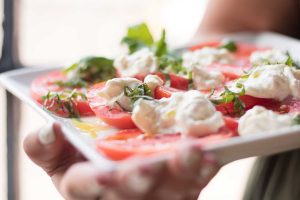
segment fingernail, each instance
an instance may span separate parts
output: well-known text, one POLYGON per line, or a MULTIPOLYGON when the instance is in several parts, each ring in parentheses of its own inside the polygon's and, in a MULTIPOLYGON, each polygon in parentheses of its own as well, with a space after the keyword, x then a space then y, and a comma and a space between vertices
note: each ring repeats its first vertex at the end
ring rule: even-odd
POLYGON ((43 128, 41 128, 38 134, 38 137, 41 143, 45 145, 48 145, 54 142, 56 138, 55 134, 53 130, 53 122, 51 122, 47 123, 43 128))
POLYGON ((183 151, 180 155, 179 160, 179 164, 182 169, 189 169, 194 167, 192 166, 199 164, 202 160, 202 152, 199 150, 195 148, 190 148, 192 149, 187 149, 183 150, 183 151))
POLYGON ((202 166, 200 168, 197 179, 198 182, 202 182, 205 181, 216 173, 218 169, 219 168, 217 163, 213 160, 210 160, 210 157, 207 161, 205 158, 205 162, 203 162, 202 166))

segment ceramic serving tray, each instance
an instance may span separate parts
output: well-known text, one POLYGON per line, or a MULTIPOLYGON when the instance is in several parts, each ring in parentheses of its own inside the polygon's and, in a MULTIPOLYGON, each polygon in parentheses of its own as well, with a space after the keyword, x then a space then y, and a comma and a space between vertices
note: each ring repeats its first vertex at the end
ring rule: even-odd
MULTIPOLYGON (((48 121, 59 121, 62 125, 63 131, 66 137, 86 158, 90 160, 102 170, 112 170, 117 166, 118 162, 109 160, 96 149, 95 140, 118 130, 110 127, 95 117, 81 118, 81 120, 71 119, 67 119, 56 116, 44 109, 31 98, 29 94, 29 88, 32 81, 38 76, 58 68, 25 68, 4 73, 0 75, 0 82, 3 87, 32 108, 48 121)), ((236 137, 203 146, 204 150, 215 153, 220 162, 224 164, 243 158, 255 156, 269 155, 294 149, 300 148, 300 126, 295 126, 281 130, 271 131, 240 137, 236 137)), ((249 43, 264 47, 272 47, 284 50, 288 50, 293 58, 300 61, 300 41, 274 33, 265 32, 260 34, 244 33, 227 36, 236 41, 249 43)), ((151 157, 147 157, 146 160, 151 160, 151 157)))

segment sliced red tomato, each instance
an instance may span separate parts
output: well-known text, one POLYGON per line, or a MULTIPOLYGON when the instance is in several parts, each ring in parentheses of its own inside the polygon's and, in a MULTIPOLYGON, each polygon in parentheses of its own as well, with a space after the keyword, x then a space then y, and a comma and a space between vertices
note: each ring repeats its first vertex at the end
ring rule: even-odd
MULTIPOLYGON (((149 136, 145 135, 138 129, 132 129, 128 130, 123 130, 119 132, 112 136, 97 141, 97 146, 98 150, 109 158, 113 160, 122 160, 135 155, 147 155, 169 151, 174 150, 185 139, 180 136, 180 134, 158 134, 153 136, 149 136)), ((226 117, 224 118, 225 126, 218 131, 220 132, 199 138, 187 138, 194 140, 201 145, 205 145, 222 141, 222 140, 237 136, 237 131, 238 123, 234 118, 226 117)))
MULTIPOLYGON (((30 89, 30 93, 31 97, 39 103, 45 106, 50 111, 55 113, 60 116, 65 117, 70 117, 75 113, 81 116, 90 116, 95 115, 89 106, 87 101, 83 100, 82 98, 72 99, 72 101, 53 98, 53 99, 49 100, 46 102, 42 97, 47 95, 50 92, 62 92, 67 90, 70 91, 75 88, 72 88, 61 87, 55 82, 60 81, 67 81, 67 76, 60 71, 54 71, 47 74, 37 77, 32 83, 30 89), (70 113, 71 110, 74 113, 70 113)), ((85 92, 80 88, 76 88, 80 92, 85 92)))
POLYGON ((43 101, 41 97, 45 95, 50 91, 55 92, 63 91, 65 89, 61 87, 60 88, 57 84, 53 84, 57 81, 64 81, 66 80, 66 76, 60 71, 54 71, 47 74, 37 77, 31 84, 30 91, 31 97, 40 103, 44 102, 43 101))
POLYGON ((194 46, 189 49, 190 51, 194 51, 200 49, 204 47, 219 47, 221 45, 220 41, 208 41, 206 42, 202 42, 194 46))
POLYGON ((227 79, 227 81, 233 80, 239 78, 243 75, 244 75, 244 71, 249 69, 250 67, 249 65, 241 66, 226 64, 220 64, 216 63, 208 66, 208 70, 216 70, 221 72, 227 79))
POLYGON ((134 128, 136 127, 134 123, 131 118, 131 114, 125 111, 107 106, 105 104, 105 100, 101 97, 98 94, 101 89, 105 86, 104 82, 96 84, 90 88, 87 94, 88 101, 91 108, 93 110, 97 117, 98 117, 106 123, 112 126, 122 129, 127 129, 134 128))
MULTIPOLYGON (((271 104, 275 101, 271 99, 258 98, 247 95, 244 95, 239 98, 244 102, 245 106, 246 111, 247 110, 250 109, 256 105, 259 105, 264 106, 270 104, 271 104)), ((225 115, 233 115, 234 113, 234 107, 232 102, 228 102, 230 103, 225 103, 217 105, 216 104, 216 109, 221 112, 225 115)))
POLYGON ((300 113, 300 101, 292 97, 288 97, 288 98, 280 102, 281 101, 274 101, 270 104, 267 104, 263 106, 267 108, 272 110, 283 114, 284 113, 300 113))
POLYGON ((172 95, 172 93, 178 92, 182 92, 182 90, 179 90, 177 89, 164 86, 159 86, 158 88, 157 86, 154 92, 154 95, 155 99, 168 98, 172 95))

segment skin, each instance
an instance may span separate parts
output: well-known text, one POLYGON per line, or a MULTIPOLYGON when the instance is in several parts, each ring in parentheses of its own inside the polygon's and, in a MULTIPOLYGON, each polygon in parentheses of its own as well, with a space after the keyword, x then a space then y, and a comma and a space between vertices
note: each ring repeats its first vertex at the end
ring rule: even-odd
MULTIPOLYGON (((208 155, 202 152, 201 147, 193 146, 186 146, 175 152, 172 159, 168 160, 158 160, 150 164, 138 165, 128 165, 125 163, 121 163, 118 169, 113 172, 107 173, 102 172, 89 162, 84 159, 64 138, 60 128, 59 124, 54 124, 53 131, 56 137, 54 142, 46 145, 42 144, 38 138, 38 131, 28 136, 24 142, 24 148, 29 157, 47 173, 51 178, 54 184, 63 197, 70 200, 83 200, 106 199, 112 200, 127 199, 133 200, 138 199, 154 199, 158 200, 163 199, 196 199, 201 190, 217 172, 219 167, 212 155, 208 155), (146 181, 146 183, 142 188, 141 184, 136 184, 136 182, 146 181), (206 175, 200 176, 201 172, 206 175)), ((210 0, 209 5, 203 20, 197 32, 196 37, 214 34, 221 34, 242 31, 273 31, 296 37, 300 37, 300 4, 298 0, 225 0, 210 0)), ((132 163, 142 163, 141 158, 135 158, 130 161, 132 163)))
POLYGON ((117 170, 105 173, 98 170, 93 164, 86 160, 76 150, 64 137, 59 124, 55 123, 52 131, 48 134, 55 134, 55 140, 49 144, 43 144, 39 139, 40 130, 27 136, 24 142, 24 149, 28 156, 48 174, 51 178, 53 183, 64 198, 70 200, 91 200, 98 199, 117 200, 162 199, 175 199, 184 200, 197 199, 200 191, 218 171, 219 167, 212 155, 203 153, 200 146, 184 145, 175 152, 172 152, 172 159, 162 159, 158 156, 150 164, 143 164, 143 158, 137 157, 120 163, 117 170))

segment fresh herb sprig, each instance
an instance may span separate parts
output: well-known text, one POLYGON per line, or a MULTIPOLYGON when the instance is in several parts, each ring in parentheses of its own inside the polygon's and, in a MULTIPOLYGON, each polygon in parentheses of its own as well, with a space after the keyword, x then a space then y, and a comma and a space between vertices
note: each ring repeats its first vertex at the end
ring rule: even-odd
POLYGON ((299 125, 300 123, 300 114, 299 114, 293 119, 292 124, 295 125, 299 125))
POLYGON ((237 50, 237 46, 235 42, 231 40, 227 40, 229 41, 225 41, 221 46, 218 47, 220 48, 224 48, 231 52, 236 52, 237 50))
POLYGON ((128 86, 124 87, 124 92, 125 96, 129 97, 131 99, 131 103, 134 104, 137 100, 143 98, 141 99, 150 100, 154 100, 153 96, 152 98, 152 94, 151 90, 147 84, 143 83, 144 84, 141 84, 135 88, 131 88, 128 86))
POLYGON ((89 83, 93 83, 107 80, 115 77, 116 73, 116 71, 114 67, 113 66, 113 60, 107 58, 101 57, 86 57, 82 59, 79 62, 72 65, 64 70, 64 73, 68 74, 72 74, 72 76, 69 81, 71 81, 74 79, 79 81, 83 81, 89 83))
POLYGON ((78 79, 73 79, 71 80, 63 81, 59 80, 61 81, 56 81, 53 83, 59 86, 59 87, 63 87, 76 88, 84 87, 88 86, 88 83, 85 81, 78 79))
MULTIPOLYGON (((131 54, 143 48, 148 48, 153 51, 157 59, 158 66, 160 71, 161 71, 165 74, 172 72, 176 74, 188 75, 186 68, 182 66, 182 58, 174 52, 169 50, 166 40, 166 33, 163 29, 160 39, 156 42, 155 42, 151 33, 148 26, 144 23, 133 26, 129 27, 127 31, 127 35, 122 39, 121 43, 127 45, 130 54, 131 54)), ((165 76, 167 84, 170 81, 168 76, 165 76)))
POLYGON ((224 88, 224 92, 221 93, 219 99, 210 99, 212 103, 216 104, 217 105, 225 103, 229 103, 232 102, 233 104, 233 111, 234 115, 240 115, 244 113, 245 111, 245 106, 244 102, 239 97, 245 94, 245 89, 243 85, 237 82, 236 87, 240 89, 240 91, 238 92, 234 92, 230 90, 226 85, 224 88))
POLYGON ((299 62, 293 61, 295 60, 291 57, 289 52, 287 51, 286 53, 288 57, 285 64, 289 66, 294 67, 297 69, 300 69, 300 65, 299 62))
POLYGON ((72 118, 76 118, 80 117, 79 112, 76 105, 77 100, 80 99, 84 101, 88 100, 87 99, 86 95, 74 89, 75 90, 60 92, 53 92, 49 91, 45 96, 42 96, 42 100, 44 101, 44 107, 49 110, 54 112, 61 111, 68 117, 72 118))

